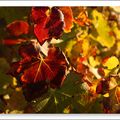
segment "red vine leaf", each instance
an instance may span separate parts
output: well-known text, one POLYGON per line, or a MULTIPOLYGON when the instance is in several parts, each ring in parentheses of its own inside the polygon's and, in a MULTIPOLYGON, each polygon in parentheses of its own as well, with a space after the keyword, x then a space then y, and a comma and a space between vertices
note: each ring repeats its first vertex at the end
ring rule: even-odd
POLYGON ((17 20, 7 25, 7 29, 11 35, 15 36, 19 36, 23 34, 28 34, 29 30, 29 24, 26 22, 21 20, 17 20))
POLYGON ((51 8, 52 9, 44 7, 40 7, 38 8, 33 8, 32 11, 32 17, 35 22, 33 23, 35 23, 34 28, 34 32, 36 36, 38 39, 38 40, 41 45, 47 40, 49 41, 50 40, 53 38, 57 38, 56 39, 60 37, 63 30, 63 24, 62 15, 59 9, 55 7, 51 8))
POLYGON ((49 11, 49 7, 33 7, 32 10, 31 15, 33 21, 35 21, 33 22, 37 24, 40 23, 44 23, 46 21, 47 17, 47 13, 46 13, 48 9, 49 11))
POLYGON ((14 39, 8 38, 3 40, 3 44, 8 45, 13 45, 20 44, 27 41, 28 40, 21 38, 23 39, 14 39))
POLYGON ((104 77, 98 84, 96 89, 96 93, 99 94, 105 94, 109 92, 109 78, 104 79, 104 77))
POLYGON ((13 76, 17 76, 21 74, 20 73, 22 74, 20 78, 21 83, 22 81, 23 86, 26 86, 25 89, 28 88, 29 90, 31 85, 33 87, 30 89, 34 88, 34 85, 41 86, 39 90, 44 91, 42 88, 47 88, 45 87, 49 86, 53 88, 58 88, 63 84, 65 77, 67 66, 67 62, 63 54, 60 50, 59 48, 54 47, 50 47, 49 51, 48 52, 48 56, 45 58, 42 57, 42 56, 36 49, 32 44, 27 44, 29 45, 22 45, 19 50, 19 53, 23 59, 22 60, 12 64, 9 73, 10 74, 13 76))

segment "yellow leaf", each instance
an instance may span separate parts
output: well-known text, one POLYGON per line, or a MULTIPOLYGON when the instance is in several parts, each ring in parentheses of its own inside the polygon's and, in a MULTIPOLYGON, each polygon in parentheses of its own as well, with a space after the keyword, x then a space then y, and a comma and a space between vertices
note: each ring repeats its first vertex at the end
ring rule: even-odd
POLYGON ((17 80, 14 76, 13 79, 13 86, 17 86, 17 80))
POLYGON ((109 93, 107 93, 102 96, 106 97, 109 97, 109 93))
POLYGON ((117 39, 120 39, 120 31, 118 27, 116 22, 113 22, 112 24, 112 28, 115 34, 117 39))
POLYGON ((71 109, 70 105, 68 106, 64 109, 63 113, 70 113, 71 109))
POLYGON ((104 69, 105 75, 106 76, 108 76, 110 72, 110 70, 106 69, 104 69))
POLYGON ((65 53, 67 53, 67 56, 70 57, 71 57, 71 51, 73 47, 76 43, 76 40, 72 40, 68 41, 68 43, 66 45, 65 49, 65 53))
POLYGON ((88 54, 89 48, 89 40, 88 39, 84 39, 82 45, 83 52, 83 56, 86 56, 88 54))
POLYGON ((118 42, 117 43, 117 47, 116 54, 119 55, 120 53, 120 41, 118 42))
POLYGON ((92 34, 95 34, 95 32, 94 30, 90 36, 91 38, 98 42, 103 46, 110 48, 114 45, 115 41, 115 38, 113 34, 112 35, 112 30, 108 24, 107 20, 105 18, 102 13, 98 12, 97 10, 93 10, 92 14, 93 20, 92 18, 92 22, 96 30, 97 34, 95 36, 92 34))
POLYGON ((93 56, 90 56, 89 58, 89 62, 92 67, 94 67, 100 64, 100 62, 96 60, 95 60, 93 56))
POLYGON ((109 58, 103 65, 109 69, 112 69, 118 66, 116 65, 119 65, 119 61, 117 57, 113 56, 109 58))

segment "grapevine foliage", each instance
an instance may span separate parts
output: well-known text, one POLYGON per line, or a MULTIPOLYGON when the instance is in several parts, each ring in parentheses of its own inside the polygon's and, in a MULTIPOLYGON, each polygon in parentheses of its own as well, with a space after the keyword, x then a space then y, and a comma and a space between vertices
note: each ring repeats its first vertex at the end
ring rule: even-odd
POLYGON ((120 12, 119 8, 113 7, 43 7, 21 8, 7 8, 1 7, 0 10, 2 14, 0 16, 0 112, 3 113, 120 113, 120 43, 120 12))

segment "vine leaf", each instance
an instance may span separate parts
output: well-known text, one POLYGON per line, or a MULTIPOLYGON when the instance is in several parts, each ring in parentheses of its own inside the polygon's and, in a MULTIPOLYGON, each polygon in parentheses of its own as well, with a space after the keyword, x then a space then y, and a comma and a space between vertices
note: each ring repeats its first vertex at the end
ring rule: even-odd
POLYGON ((45 92, 46 92, 48 86, 52 87, 53 88, 59 88, 63 83, 65 79, 65 76, 67 68, 67 62, 63 54, 60 50, 59 48, 54 47, 50 47, 48 52, 48 56, 45 58, 44 59, 40 53, 36 51, 35 47, 31 44, 27 44, 29 45, 22 45, 19 50, 19 53, 23 59, 22 60, 12 64, 10 69, 9 74, 16 77, 21 74, 20 79, 21 83, 22 82, 24 90, 24 94, 26 94, 26 98, 29 99, 34 99, 34 97, 39 97, 38 94, 40 95, 45 92), (33 94, 30 93, 32 92, 33 94), (38 91, 40 92, 37 92, 38 91))
POLYGON ((78 16, 74 18, 74 22, 81 26, 90 25, 91 24, 91 20, 87 17, 89 16, 87 14, 84 10, 80 12, 78 16))
POLYGON ((102 13, 98 12, 97 10, 93 10, 91 15, 92 17, 92 21, 93 25, 96 30, 98 35, 96 36, 95 36, 91 34, 91 36, 94 40, 98 42, 103 46, 110 48, 115 44, 115 38, 112 33, 112 30, 109 26, 105 18, 102 13))
POLYGON ((37 37, 40 44, 42 45, 46 40, 49 41, 53 38, 57 38, 56 39, 60 37, 63 30, 64 23, 62 18, 62 14, 59 9, 55 7, 51 8, 51 9, 47 7, 48 8, 44 7, 40 7, 36 8, 37 7, 33 8, 32 9, 32 17, 35 22, 33 23, 35 23, 34 28, 34 32, 36 36, 37 37))
POLYGON ((65 25, 64 26, 64 30, 66 33, 71 32, 71 30, 73 26, 73 15, 71 7, 59 7, 59 8, 62 12, 64 16, 64 21, 65 25))
POLYGON ((15 36, 19 36, 23 34, 28 34, 29 30, 29 24, 26 22, 21 20, 17 20, 7 25, 7 29, 11 35, 15 36))
POLYGON ((103 65, 109 69, 112 69, 118 66, 119 65, 119 61, 117 57, 113 56, 111 56, 111 57, 107 59, 105 63, 103 65))

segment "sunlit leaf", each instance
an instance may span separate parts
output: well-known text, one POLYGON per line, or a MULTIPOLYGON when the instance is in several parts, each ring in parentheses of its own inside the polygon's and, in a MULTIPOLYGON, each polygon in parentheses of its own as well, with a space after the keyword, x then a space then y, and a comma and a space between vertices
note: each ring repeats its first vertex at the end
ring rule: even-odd
POLYGON ((89 50, 89 44, 90 46, 89 41, 89 39, 84 39, 82 45, 83 55, 86 56, 87 55, 89 50))
POLYGON ((115 41, 115 39, 113 35, 109 33, 113 32, 112 31, 112 30, 109 26, 106 19, 105 18, 101 13, 96 10, 93 10, 91 16, 92 14, 92 22, 96 30, 98 35, 96 36, 92 36, 93 39, 97 41, 103 46, 110 48, 114 45, 115 41))
POLYGON ((116 91, 115 91, 117 102, 120 103, 120 87, 116 87, 116 91))
POLYGON ((51 9, 47 7, 48 8, 44 7, 35 7, 33 8, 32 9, 32 17, 35 22, 34 28, 34 32, 36 36, 37 37, 40 44, 42 45, 46 40, 50 41, 53 38, 58 38, 60 37, 63 30, 63 28, 64 22, 63 22, 61 13, 59 9, 55 7, 51 8, 51 9), (47 10, 49 10, 48 14, 47 16, 47 12, 46 14, 47 10))
POLYGON ((80 25, 81 26, 90 25, 91 23, 91 21, 88 17, 85 11, 81 11, 78 16, 74 18, 74 22, 80 25))
POLYGON ((112 28, 115 34, 117 39, 120 39, 120 31, 116 22, 113 22, 112 24, 112 28))
POLYGON ((97 60, 93 58, 95 57, 91 56, 89 58, 90 65, 93 67, 95 67, 100 64, 98 60, 97 60))
POLYGON ((70 106, 68 106, 64 109, 63 113, 70 113, 71 110, 70 106))
POLYGON ((103 65, 109 69, 112 69, 118 66, 119 65, 119 61, 117 57, 113 56, 109 58, 108 59, 103 65))
POLYGON ((75 40, 71 40, 69 41, 68 41, 65 47, 65 52, 67 53, 68 57, 71 57, 71 53, 73 46, 74 44, 75 46, 76 41, 75 40))
POLYGON ((64 20, 65 24, 64 26, 64 30, 67 34, 67 32, 71 32, 71 30, 73 26, 73 15, 71 7, 60 7, 59 9, 61 10, 64 16, 64 20))

